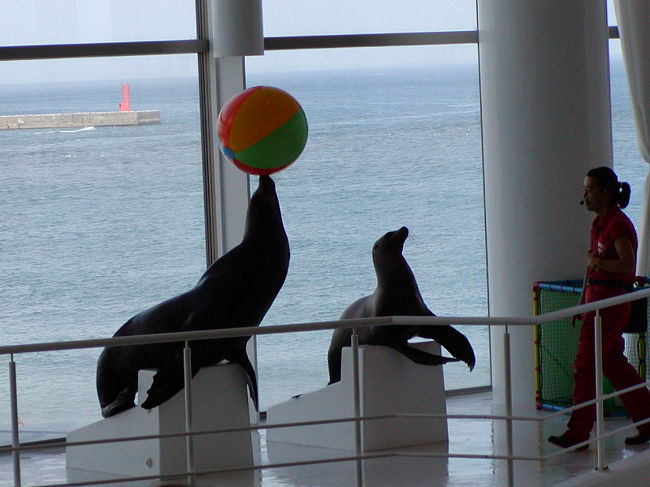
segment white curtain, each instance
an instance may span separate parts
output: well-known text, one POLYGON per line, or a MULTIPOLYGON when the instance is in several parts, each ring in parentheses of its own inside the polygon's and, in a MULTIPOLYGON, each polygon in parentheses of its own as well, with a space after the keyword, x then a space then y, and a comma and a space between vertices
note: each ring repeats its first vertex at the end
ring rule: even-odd
MULTIPOLYGON (((650 0, 615 0, 615 6, 623 55, 630 89, 638 143, 641 156, 650 165, 650 0)), ((641 226, 639 234, 639 249, 637 263, 637 275, 648 276, 650 272, 650 173, 646 178, 645 196, 641 218, 641 226)))

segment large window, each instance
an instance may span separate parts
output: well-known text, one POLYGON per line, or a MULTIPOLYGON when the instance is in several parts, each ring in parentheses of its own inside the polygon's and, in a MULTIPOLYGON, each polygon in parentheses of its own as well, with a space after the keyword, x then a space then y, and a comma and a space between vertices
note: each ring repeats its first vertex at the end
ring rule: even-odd
MULTIPOLYGON (((620 180, 629 182, 632 190, 630 202, 626 211, 634 222, 639 232, 641 227, 641 214, 644 197, 645 179, 648 172, 648 167, 640 154, 636 134, 634 116, 632 109, 631 99, 627 77, 622 55, 622 47, 619 39, 611 39, 609 43, 610 57, 610 84, 612 120, 612 137, 614 156, 614 167, 620 180)), ((608 22, 610 26, 618 24, 613 0, 608 0, 607 4, 608 12, 608 22)))
MULTIPOLYGON (((0 130, 2 197, 0 283, 0 330, 7 344, 109 337, 133 314, 192 287, 206 267, 197 63, 195 54, 171 55, 43 59, 0 62, 0 115, 114 111, 121 101, 121 84, 129 83, 133 110, 160 110, 160 124, 131 127, 57 127, 23 130, 0 130)), ((374 289, 375 278, 370 253, 373 242, 384 233, 406 224, 412 232, 404 251, 430 309, 440 315, 483 315, 487 313, 476 45, 455 45, 273 51, 247 59, 247 84, 274 84, 292 93, 304 105, 311 131, 306 151, 295 165, 275 177, 292 248, 292 262, 287 282, 263 323, 275 324, 336 319, 347 304, 374 289)), ((175 0, 138 2, 93 0, 84 2, 19 2, 0 6, 7 27, 0 35, 0 46, 194 39, 195 33, 194 3, 175 0)), ((312 3, 307 11, 301 2, 264 2, 266 36, 314 34, 475 30, 475 1, 450 2, 445 14, 425 19, 417 13, 430 3, 412 0, 409 8, 396 8, 392 2, 312 3), (359 17, 369 11, 384 12, 369 19, 359 17)), ((17 356, 22 433, 41 431, 63 432, 99 418, 94 381, 98 349, 80 352, 17 356)), ((327 383, 327 349, 330 333, 260 337, 258 357, 262 408, 327 383)), ((476 370, 470 374, 464 365, 445 366, 448 388, 489 384, 488 330, 463 328, 478 353, 476 370)), ((0 365, 0 383, 7 384, 7 365, 0 365)), ((9 410, 7 394, 0 394, 0 409, 9 410)))
POLYGON ((313 0, 306 2, 299 0, 272 0, 264 2, 264 27, 266 36, 286 36, 332 34, 381 33, 390 32, 432 32, 439 31, 476 30, 476 0, 439 0, 433 4, 428 0, 406 0, 399 2, 391 0, 313 0))
MULTIPOLYGON (((476 46, 464 46, 466 58, 474 58, 474 63, 442 65, 435 61, 446 54, 444 46, 422 48, 434 62, 418 67, 351 68, 342 70, 333 66, 313 72, 269 73, 264 64, 274 64, 275 58, 251 58, 248 62, 248 85, 272 84, 291 92, 304 106, 311 130, 305 152, 293 166, 275 176, 293 256, 286 284, 265 320, 265 325, 337 319, 349 303, 372 292, 377 284, 370 251, 375 240, 385 233, 405 225, 411 231, 403 252, 414 272, 425 301, 434 313, 442 315, 487 315, 485 267, 483 193, 476 46)), ((331 332, 262 337, 257 341, 262 407, 323 386, 328 382, 327 353, 331 332)), ((464 364, 445 365, 446 386, 453 389, 490 384, 489 345, 487 328, 460 327, 471 339, 478 356, 476 368, 471 374, 464 364)), ((366 49, 343 50, 342 57, 357 57, 361 65, 366 49)), ((295 63, 301 55, 310 56, 317 65, 321 51, 305 53, 291 52, 295 63)), ((401 51, 401 57, 409 57, 410 47, 388 49, 401 51)))
POLYGON ((145 41, 175 39, 190 39, 196 37, 196 27, 194 2, 179 0, 139 0, 135 2, 128 0, 22 0, 18 2, 0 2, 0 16, 3 20, 3 28, 0 34, 0 46, 138 41, 145 41))
MULTIPOLYGON (((77 77, 63 82, 46 82, 47 78, 27 76, 19 67, 28 62, 2 62, 0 67, 10 80, 22 79, 22 83, 3 83, 0 90, 0 114, 46 114, 116 111, 122 99, 122 83, 129 81, 131 110, 159 110, 160 124, 109 127, 95 126, 0 130, 0 177, 1 181, 0 258, 0 331, 4 344, 85 339, 111 336, 131 315, 192 287, 205 268, 205 254, 198 85, 196 76, 179 78, 162 77, 159 70, 138 70, 138 76, 96 80, 97 65, 101 72, 127 73, 121 59, 28 61, 38 68, 66 65, 66 75, 77 77)), ((65 431, 93 421, 100 417, 94 382, 97 348, 84 351, 17 356, 21 421, 24 431, 65 431)), ((9 412, 5 361, 0 367, 2 387, 0 410, 9 412)), ((196 55, 177 56, 182 64, 193 63, 196 71, 196 55)), ((142 60, 147 58, 129 58, 128 64, 142 60)), ((3 414, 0 424, 5 425, 9 418, 3 414)))
MULTIPOLYGON (((644 197, 645 180, 648 170, 647 164, 643 159, 640 153, 635 131, 634 120, 628 83, 624 65, 620 56, 613 56, 610 64, 612 116, 612 129, 614 156, 614 166, 620 180, 630 182, 632 192, 629 207, 625 210, 633 220, 639 232, 641 223, 641 214, 644 197)), ((612 40, 610 44, 619 44, 620 40, 612 40)))

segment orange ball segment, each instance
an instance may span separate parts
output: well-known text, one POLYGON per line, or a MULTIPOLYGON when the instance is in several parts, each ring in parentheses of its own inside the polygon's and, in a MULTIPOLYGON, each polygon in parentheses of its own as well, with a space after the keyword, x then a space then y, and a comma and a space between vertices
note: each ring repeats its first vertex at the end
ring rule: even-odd
POLYGON ((255 175, 268 175, 286 168, 300 156, 306 144, 308 132, 307 120, 301 105, 288 93, 278 88, 267 86, 257 86, 245 90, 231 98, 222 108, 219 114, 217 127, 218 143, 223 154, 237 167, 243 171, 255 175))

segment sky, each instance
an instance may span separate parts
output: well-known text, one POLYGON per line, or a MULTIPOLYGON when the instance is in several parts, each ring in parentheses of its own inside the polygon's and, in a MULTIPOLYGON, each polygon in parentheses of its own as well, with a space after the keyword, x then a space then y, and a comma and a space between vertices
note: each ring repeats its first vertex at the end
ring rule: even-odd
MULTIPOLYGON (((0 2, 0 18, 4 20, 0 33, 0 46, 186 39, 195 38, 194 1, 183 0, 20 0, 0 2)), ((476 0, 263 0, 264 35, 268 37, 325 34, 381 33, 388 32, 432 32, 476 29, 476 0)), ((263 56, 255 56, 247 58, 247 68, 250 72, 263 71, 283 71, 419 65, 440 65, 477 63, 476 45, 438 46, 268 52, 263 56)), ((0 84, 51 81, 194 76, 196 72, 196 57, 192 55, 176 55, 90 59, 0 62, 0 84)), ((616 23, 611 6, 613 0, 607 0, 610 7, 610 26, 616 23)))

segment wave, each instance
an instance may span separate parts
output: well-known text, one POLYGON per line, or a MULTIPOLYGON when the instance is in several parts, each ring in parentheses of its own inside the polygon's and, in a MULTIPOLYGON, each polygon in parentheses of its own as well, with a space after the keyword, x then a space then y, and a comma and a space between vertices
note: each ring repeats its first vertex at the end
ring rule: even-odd
POLYGON ((84 131, 95 130, 95 127, 93 126, 87 126, 89 127, 84 127, 79 129, 71 130, 60 130, 59 133, 73 133, 80 132, 84 131))

